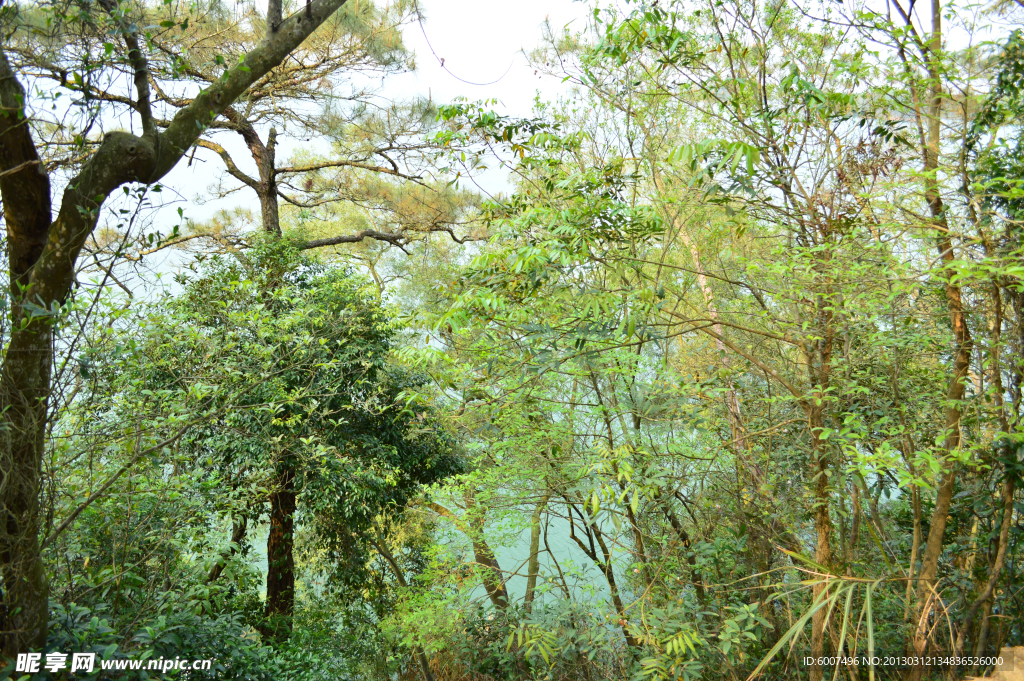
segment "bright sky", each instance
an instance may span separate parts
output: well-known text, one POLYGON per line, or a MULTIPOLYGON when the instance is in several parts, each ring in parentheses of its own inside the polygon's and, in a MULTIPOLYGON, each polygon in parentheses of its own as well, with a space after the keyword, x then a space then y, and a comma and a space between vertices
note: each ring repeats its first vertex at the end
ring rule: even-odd
POLYGON ((530 51, 540 43, 543 23, 548 20, 557 32, 567 25, 582 30, 590 3, 570 0, 520 0, 515 3, 472 0, 418 0, 426 18, 422 28, 416 25, 406 32, 407 43, 417 54, 418 73, 394 79, 393 87, 425 94, 428 88, 435 101, 448 101, 460 95, 470 99, 497 98, 507 107, 506 113, 523 116, 529 115, 537 89, 541 91, 543 98, 553 98, 560 90, 560 81, 538 76, 528 66, 522 50, 530 51), (461 81, 476 83, 497 83, 485 86, 471 85, 461 81), (444 59, 444 70, 439 63, 439 58, 444 59))
MULTIPOLYGON (((417 72, 387 78, 384 87, 385 96, 403 99, 429 95, 436 103, 447 103, 460 96, 473 100, 496 99, 500 100, 499 112, 516 116, 529 116, 538 90, 543 100, 554 100, 565 87, 558 79, 537 75, 528 65, 524 54, 540 44, 545 20, 558 32, 567 25, 576 30, 583 29, 590 3, 571 0, 519 0, 515 3, 472 0, 419 0, 425 20, 422 25, 414 22, 406 28, 406 45, 416 54, 417 72), (489 85, 474 85, 469 83, 493 83, 489 85)), ((247 188, 224 199, 212 200, 201 205, 195 203, 224 173, 221 163, 211 154, 200 151, 191 167, 184 160, 165 178, 164 185, 189 205, 183 206, 188 217, 194 220, 206 220, 218 210, 242 205, 255 207, 255 198, 247 188)), ((240 138, 232 135, 217 135, 217 142, 224 146, 243 170, 255 174, 255 167, 240 138)), ((481 186, 489 192, 505 189, 504 177, 496 171, 490 171, 481 180, 481 186)), ((284 161, 297 144, 282 138, 277 157, 284 161)))

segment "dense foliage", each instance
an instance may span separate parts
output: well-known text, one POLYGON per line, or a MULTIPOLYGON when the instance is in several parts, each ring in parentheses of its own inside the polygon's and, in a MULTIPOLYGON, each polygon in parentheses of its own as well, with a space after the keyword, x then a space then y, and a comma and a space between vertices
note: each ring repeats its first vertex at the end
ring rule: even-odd
MULTIPOLYGON (((663 1, 593 9, 585 30, 547 33, 531 62, 568 84, 563 100, 537 103, 532 119, 504 117, 489 102, 417 103, 376 116, 360 101, 347 113, 315 84, 346 67, 397 71, 406 55, 395 37, 406 8, 354 7, 315 37, 272 97, 270 81, 253 86, 249 108, 227 113, 221 129, 245 138, 261 176, 248 176, 206 136, 200 143, 261 200, 261 230, 247 230, 245 211, 146 239, 128 217, 91 242, 94 269, 78 272, 78 294, 49 308, 24 297, 14 270, 4 343, 45 317, 57 366, 48 399, 37 525, 49 596, 46 651, 95 651, 102 659, 210 658, 216 667, 187 678, 503 680, 692 679, 955 679, 987 673, 1002 648, 1024 645, 1024 438, 1024 241, 1021 233, 1024 36, 1000 26, 1014 7, 794 2, 663 1), (274 121, 294 122, 325 143, 276 166, 274 121), (128 263, 177 247, 175 283, 154 289, 128 263), (485 200, 465 189, 465 179, 496 163, 508 170, 511 191, 485 200)), ((193 7, 147 38, 160 81, 210 82, 210 64, 190 70, 175 54, 187 36, 229 32, 239 56, 261 35, 260 17, 186 25, 213 10, 193 7)), ((25 12, 11 19, 19 59, 44 79, 48 62, 33 50, 25 12)), ((143 188, 127 193, 122 215, 161 213, 143 188)), ((154 8, 115 3, 110 22, 154 8)), ((91 678, 151 678, 154 672, 98 671, 91 678)), ((175 110, 191 105, 161 90, 160 102, 175 110)), ((125 107, 112 84, 96 99, 125 107)))

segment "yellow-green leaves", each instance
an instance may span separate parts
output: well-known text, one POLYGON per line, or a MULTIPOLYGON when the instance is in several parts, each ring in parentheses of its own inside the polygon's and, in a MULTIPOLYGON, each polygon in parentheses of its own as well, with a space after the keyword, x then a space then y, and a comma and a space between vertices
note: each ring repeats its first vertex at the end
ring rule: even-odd
POLYGON ((761 149, 744 141, 731 141, 719 139, 712 139, 700 142, 678 146, 671 151, 666 160, 670 163, 677 163, 692 170, 701 169, 711 175, 722 173, 735 174, 742 163, 746 175, 753 176, 761 158, 761 149))

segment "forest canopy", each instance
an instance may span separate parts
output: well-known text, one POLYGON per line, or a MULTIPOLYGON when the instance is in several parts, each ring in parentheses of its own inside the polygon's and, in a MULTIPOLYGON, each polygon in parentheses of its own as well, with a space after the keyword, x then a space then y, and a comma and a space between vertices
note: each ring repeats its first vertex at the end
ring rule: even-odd
POLYGON ((1024 202, 1024 4, 840 0, 665 0, 586 4, 585 21, 538 30, 529 68, 563 83, 558 97, 536 99, 530 116, 512 115, 493 99, 444 101, 376 86, 417 68, 407 33, 431 24, 415 1, 315 0, 303 4, 98 0, 0 1, 0 194, 7 265, 0 325, 0 676, 18 679, 315 679, 465 681, 957 679, 1000 673, 1024 641, 1024 435, 1024 202), (195 162, 212 169, 209 187, 174 186, 195 162), (201 211, 193 192, 231 209, 201 211))

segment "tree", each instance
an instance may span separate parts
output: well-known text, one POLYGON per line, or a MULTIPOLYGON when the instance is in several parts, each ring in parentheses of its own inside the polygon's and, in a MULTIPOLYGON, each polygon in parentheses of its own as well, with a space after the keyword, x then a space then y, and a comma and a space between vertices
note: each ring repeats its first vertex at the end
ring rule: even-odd
POLYGON ((186 292, 150 323, 156 347, 141 346, 137 355, 122 363, 124 374, 111 390, 170 389, 188 394, 206 389, 218 415, 190 429, 182 438, 181 449, 193 458, 190 468, 214 472, 230 485, 217 492, 237 501, 232 511, 237 529, 260 517, 267 502, 269 522, 266 620, 261 629, 268 639, 282 641, 290 635, 295 605, 295 519, 302 517, 334 564, 333 579, 350 588, 365 577, 367 538, 376 522, 388 527, 417 488, 458 471, 460 463, 443 434, 430 428, 426 412, 402 409, 399 393, 416 386, 418 379, 387 363, 393 328, 378 304, 349 277, 301 256, 292 241, 269 238, 246 254, 244 263, 216 259, 187 282, 186 292), (165 358, 155 363, 140 362, 142 356, 165 358))
MULTIPOLYGON (((27 94, 9 57, 7 44, 0 56, 0 104, 4 109, 0 132, 0 184, 9 248, 8 260, 14 325, 9 338, 0 378, 0 405, 3 415, 0 466, 4 476, 0 500, 4 518, 0 535, 0 568, 3 574, 2 647, 5 656, 44 644, 46 633, 48 584, 39 549, 38 492, 52 370, 53 320, 71 294, 79 252, 99 220, 104 202, 117 188, 134 183, 150 185, 164 177, 193 145, 206 128, 257 81, 271 71, 344 4, 344 0, 317 0, 277 24, 272 20, 267 37, 236 64, 227 66, 217 81, 203 88, 191 103, 177 112, 163 131, 158 130, 152 104, 145 32, 139 29, 147 9, 127 3, 107 3, 81 13, 58 6, 47 8, 55 38, 74 29, 97 41, 109 27, 124 45, 102 61, 105 68, 128 68, 136 93, 124 99, 142 133, 110 132, 85 157, 66 184, 55 217, 51 212, 52 179, 47 173, 35 141, 27 94)), ((4 3, 4 30, 30 50, 34 33, 18 25, 22 7, 4 3)), ((89 51, 72 54, 75 61, 88 59, 89 51)), ((280 13, 280 3, 271 2, 271 13, 280 13)))

